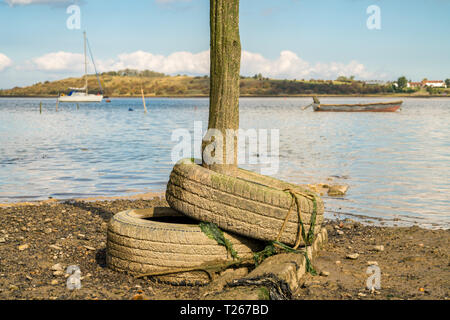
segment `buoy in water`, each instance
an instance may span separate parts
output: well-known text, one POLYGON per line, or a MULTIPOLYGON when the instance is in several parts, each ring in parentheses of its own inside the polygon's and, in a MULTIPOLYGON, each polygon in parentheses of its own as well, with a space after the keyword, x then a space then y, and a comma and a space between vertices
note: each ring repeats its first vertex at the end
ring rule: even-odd
POLYGON ((135 111, 131 108, 129 108, 128 111, 135 111))

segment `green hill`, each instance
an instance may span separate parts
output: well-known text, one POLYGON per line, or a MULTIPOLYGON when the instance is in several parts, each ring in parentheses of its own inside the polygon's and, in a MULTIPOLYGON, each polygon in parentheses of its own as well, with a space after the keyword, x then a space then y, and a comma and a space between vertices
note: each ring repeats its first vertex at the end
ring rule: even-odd
MULTIPOLYGON (((141 86, 147 96, 169 96, 174 97, 181 96, 209 96, 209 76, 169 76, 148 70, 140 71, 127 69, 126 70, 103 73, 100 77, 105 96, 120 97, 141 96, 141 86)), ((240 90, 242 96, 282 96, 337 95, 390 95, 395 94, 395 89, 390 85, 368 85, 361 81, 349 80, 344 81, 318 80, 305 81, 301 80, 280 80, 264 78, 260 74, 253 77, 241 77, 240 90)), ((19 96, 23 97, 34 96, 46 97, 56 96, 60 93, 67 93, 70 87, 84 87, 84 78, 68 78, 64 80, 40 82, 28 87, 17 87, 0 91, 0 96, 19 96)), ((99 85, 95 75, 89 75, 88 80, 90 93, 99 93, 99 85)))

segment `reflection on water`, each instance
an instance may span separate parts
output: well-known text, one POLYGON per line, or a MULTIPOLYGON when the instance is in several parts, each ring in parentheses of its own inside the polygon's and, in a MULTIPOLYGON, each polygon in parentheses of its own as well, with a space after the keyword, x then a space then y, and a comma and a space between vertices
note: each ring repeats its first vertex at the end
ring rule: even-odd
MULTIPOLYGON (((243 98, 241 102, 241 129, 253 128, 280 129, 280 168, 277 177, 296 183, 313 183, 326 182, 350 184, 348 195, 342 199, 325 198, 328 216, 337 213, 397 220, 401 223, 416 222, 428 227, 450 227, 450 99, 404 99, 403 111, 395 113, 314 113, 310 109, 301 112, 301 107, 311 103, 309 98, 243 98)), ((194 121, 202 121, 207 126, 208 99, 148 99, 149 114, 143 114, 141 99, 113 99, 111 103, 81 105, 79 110, 72 104, 62 104, 55 113, 55 99, 0 99, 0 202, 10 201, 93 196, 112 196, 164 190, 171 168, 171 149, 178 143, 171 141, 172 129, 185 128, 193 132, 194 121), (43 113, 39 114, 39 101, 43 101, 43 113), (136 111, 129 112, 130 107, 136 111)), ((375 98, 329 98, 321 100, 325 103, 349 103, 379 100, 375 98)))

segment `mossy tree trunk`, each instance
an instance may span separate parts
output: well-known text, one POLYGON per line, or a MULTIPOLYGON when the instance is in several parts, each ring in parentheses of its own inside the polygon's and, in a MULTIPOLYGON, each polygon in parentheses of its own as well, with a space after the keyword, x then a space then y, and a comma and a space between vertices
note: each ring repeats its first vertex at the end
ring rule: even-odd
MULTIPOLYGON (((239 31, 239 0, 210 0, 210 95, 209 118, 208 129, 215 129, 221 131, 223 138, 223 143, 222 164, 207 164, 203 155, 203 166, 215 171, 233 175, 237 172, 237 136, 227 138, 226 129, 232 129, 237 132, 239 125, 239 87, 240 73, 241 47, 239 31), (226 148, 227 144, 234 146, 232 150, 226 148)), ((210 142, 205 140, 202 146, 202 151, 205 151, 205 145, 210 142)))

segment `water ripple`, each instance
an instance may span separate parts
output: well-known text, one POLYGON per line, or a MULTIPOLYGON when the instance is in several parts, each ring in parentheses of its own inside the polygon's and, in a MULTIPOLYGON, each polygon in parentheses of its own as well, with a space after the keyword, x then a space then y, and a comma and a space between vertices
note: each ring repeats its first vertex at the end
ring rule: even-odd
MULTIPOLYGON (((280 129, 280 168, 276 177, 296 183, 314 183, 331 181, 351 185, 348 194, 345 198, 325 198, 328 217, 338 214, 398 220, 430 226, 448 228, 450 224, 450 99, 405 99, 403 110, 397 113, 318 113, 301 111, 300 107, 310 103, 310 99, 302 98, 242 98, 240 128, 280 129)), ((208 115, 208 99, 148 99, 149 114, 142 113, 141 99, 113 99, 112 103, 81 105, 78 111, 74 105, 64 104, 55 112, 55 99, 0 99, 0 202, 102 195, 115 196, 130 193, 164 190, 172 167, 170 156, 175 142, 171 141, 172 130, 184 127, 193 133, 193 121, 202 121, 205 128, 208 115), (39 114, 39 101, 43 101, 43 113, 39 114), (136 111, 129 112, 130 107, 136 111)), ((352 98, 323 99, 324 103, 351 103, 361 100, 352 98)), ((258 166, 243 166, 256 171, 258 166)), ((372 101, 380 99, 370 98, 363 100, 372 101)))

